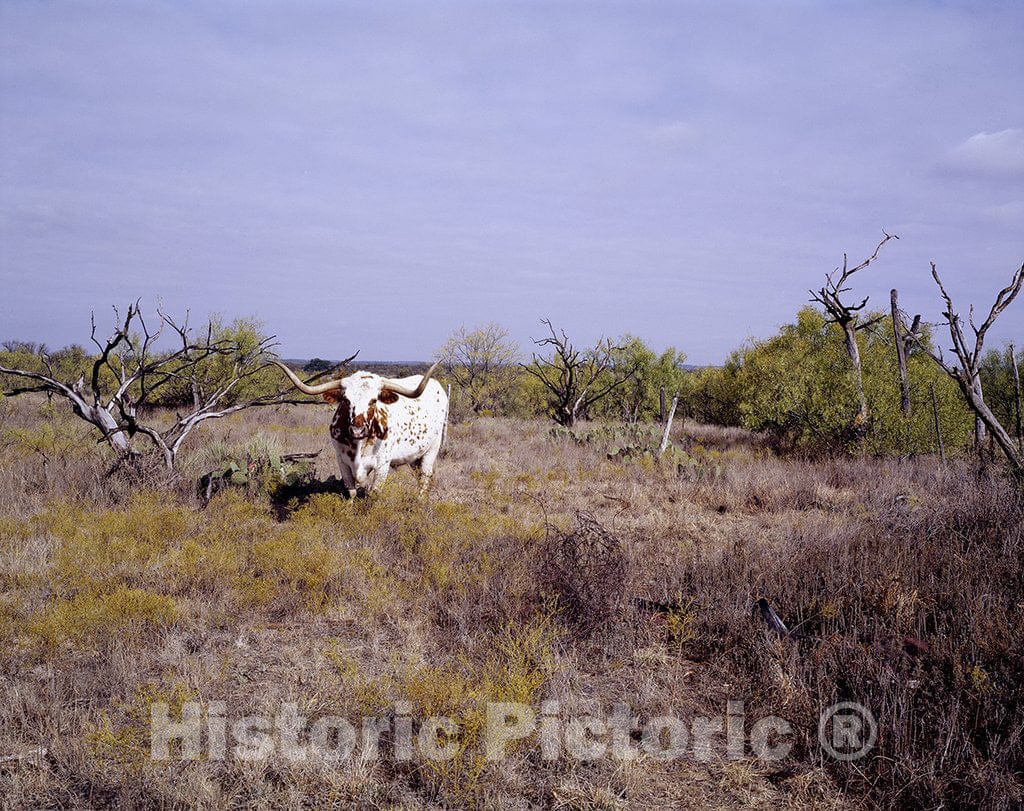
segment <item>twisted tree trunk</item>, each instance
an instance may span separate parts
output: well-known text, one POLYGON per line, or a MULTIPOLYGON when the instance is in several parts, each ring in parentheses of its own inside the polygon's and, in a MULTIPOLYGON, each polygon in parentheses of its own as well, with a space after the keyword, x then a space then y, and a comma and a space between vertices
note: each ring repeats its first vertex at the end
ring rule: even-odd
POLYGON ((858 344, 856 338, 856 325, 854 321, 847 321, 842 323, 845 339, 846 349, 851 361, 854 375, 854 380, 858 401, 858 409, 854 417, 853 426, 855 430, 860 431, 868 424, 868 405, 864 388, 862 367, 858 344))

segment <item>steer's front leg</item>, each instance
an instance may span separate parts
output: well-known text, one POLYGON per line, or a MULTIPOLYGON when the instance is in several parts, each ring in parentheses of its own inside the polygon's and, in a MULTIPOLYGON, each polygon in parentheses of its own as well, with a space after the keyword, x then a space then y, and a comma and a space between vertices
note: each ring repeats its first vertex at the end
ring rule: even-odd
POLYGON ((351 465, 352 457, 352 453, 348 447, 335 442, 335 446, 343 492, 348 499, 354 499, 357 495, 357 489, 355 475, 351 465))
POLYGON ((374 472, 372 485, 370 489, 371 492, 376 492, 382 487, 389 473, 391 464, 389 460, 380 464, 374 472))

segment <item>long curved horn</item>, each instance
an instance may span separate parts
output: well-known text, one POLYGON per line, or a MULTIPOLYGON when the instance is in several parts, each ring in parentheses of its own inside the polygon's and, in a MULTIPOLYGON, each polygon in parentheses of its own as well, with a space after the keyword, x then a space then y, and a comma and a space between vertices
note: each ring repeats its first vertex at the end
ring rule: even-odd
POLYGON ((342 380, 332 380, 325 383, 312 386, 308 385, 303 382, 295 375, 291 369, 279 361, 273 360, 272 362, 283 370, 296 388, 307 394, 314 395, 341 388, 343 383, 342 380))
POLYGON ((407 386, 393 379, 386 378, 382 386, 382 390, 391 391, 412 398, 417 398, 422 394, 426 387, 432 376, 441 365, 440 361, 431 366, 428 370, 422 377, 420 383, 416 386, 407 386))

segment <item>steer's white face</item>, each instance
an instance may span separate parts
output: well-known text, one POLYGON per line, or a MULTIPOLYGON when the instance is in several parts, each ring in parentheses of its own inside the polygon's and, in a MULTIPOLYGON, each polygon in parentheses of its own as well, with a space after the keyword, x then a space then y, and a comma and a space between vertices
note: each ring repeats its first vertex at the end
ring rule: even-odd
POLYGON ((399 395, 389 391, 382 391, 383 380, 380 376, 364 372, 359 372, 344 379, 341 388, 324 394, 326 400, 337 405, 336 412, 331 424, 331 435, 336 441, 345 442, 368 439, 387 439, 387 406, 398 401, 399 395))

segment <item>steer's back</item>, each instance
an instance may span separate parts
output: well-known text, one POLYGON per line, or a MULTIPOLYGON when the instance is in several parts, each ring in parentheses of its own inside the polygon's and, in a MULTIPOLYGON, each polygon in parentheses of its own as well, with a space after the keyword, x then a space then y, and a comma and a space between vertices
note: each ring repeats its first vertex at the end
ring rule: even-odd
MULTIPOLYGON (((399 397, 398 401, 388 407, 388 437, 390 441, 392 463, 407 464, 417 461, 429 452, 437 450, 440 446, 448 413, 448 397, 439 382, 431 379, 422 394, 417 398, 399 397)), ((399 380, 404 384, 415 386, 420 382, 421 376, 412 376, 399 380)))

